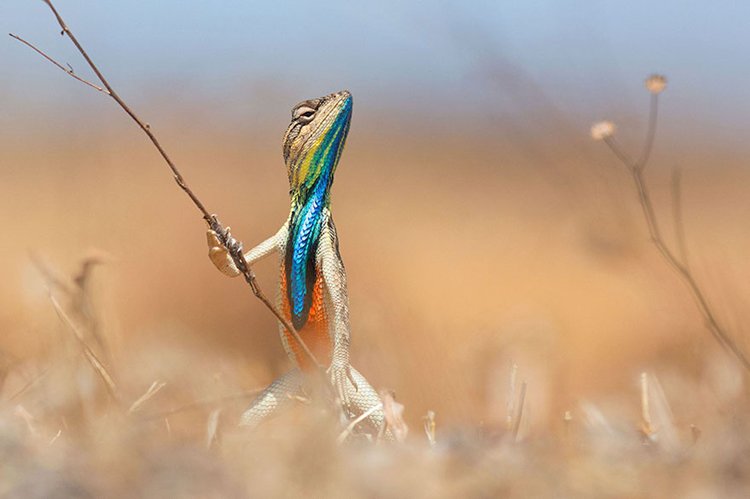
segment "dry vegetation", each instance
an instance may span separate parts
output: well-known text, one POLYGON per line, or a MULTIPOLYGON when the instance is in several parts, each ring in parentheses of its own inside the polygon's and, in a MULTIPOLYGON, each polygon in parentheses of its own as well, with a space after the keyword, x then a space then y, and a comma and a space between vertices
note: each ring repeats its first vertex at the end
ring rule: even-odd
MULTIPOLYGON (((498 411, 496 424, 458 424, 441 421, 440 414, 412 424, 410 437, 402 444, 373 444, 363 441, 336 442, 341 430, 325 407, 309 401, 252 432, 237 429, 238 415, 253 393, 244 389, 248 378, 241 364, 182 345, 154 345, 142 338, 114 356, 111 388, 82 343, 104 338, 99 353, 110 359, 107 329, 99 330, 95 311, 85 309, 74 285, 74 295, 58 291, 60 323, 35 332, 40 352, 22 360, 5 357, 0 415, 0 493, 5 497, 465 497, 741 497, 750 471, 746 396, 741 373, 722 353, 708 359, 697 377, 689 377, 680 369, 660 369, 661 376, 643 373, 630 392, 612 393, 596 402, 582 402, 540 428, 540 386, 552 382, 538 377, 520 381, 528 372, 514 365, 505 380, 499 373, 488 382, 489 402, 498 411)), ((444 382, 451 373, 436 376, 435 383, 444 382)), ((435 398, 438 408, 448 404, 435 398)))
MULTIPOLYGON (((355 364, 377 385, 394 389, 411 430, 403 444, 371 443, 356 437, 342 443, 342 427, 320 402, 309 399, 255 431, 239 430, 237 418, 254 393, 286 368, 272 318, 242 285, 220 278, 207 261, 200 225, 126 123, 105 129, 83 123, 77 130, 2 145, 15 174, 6 178, 0 209, 18 214, 9 222, 14 241, 0 248, 2 314, 0 348, 0 497, 744 497, 750 481, 747 373, 703 328, 704 315, 648 240, 649 233, 621 171, 601 167, 612 159, 589 150, 577 156, 554 150, 555 161, 538 163, 487 136, 450 135, 437 152, 430 131, 402 140, 359 127, 353 133, 335 187, 334 208, 350 279, 355 364)), ((746 226, 748 169, 697 170, 686 160, 684 223, 675 245, 689 247, 691 275, 740 349, 750 271, 746 226)), ((250 243, 274 231, 285 215, 285 178, 275 137, 248 130, 186 129, 180 118, 165 124, 164 141, 183 144, 178 153, 192 165, 221 165, 222 174, 195 167, 190 178, 250 243), (229 177, 238 185, 263 185, 251 198, 244 189, 227 190, 229 177)), ((669 213, 672 201, 657 190, 650 202, 656 213, 669 213)), ((256 270, 268 289, 276 274, 271 265, 256 270)), ((669 192, 669 182, 657 168, 648 177, 669 192)), ((610 128, 597 129, 598 139, 612 136, 610 128)), ((711 152, 696 150, 695 163, 711 152)))
MULTIPOLYGON (((388 225, 404 217, 403 206, 420 213, 429 199, 457 196, 441 182, 427 185, 421 194, 400 186, 384 193, 385 200, 361 201, 362 183, 376 189, 381 175, 398 175, 399 162, 368 168, 378 148, 354 140, 338 181, 336 204, 352 287, 355 363, 379 385, 392 388, 405 406, 411 434, 402 445, 335 444, 341 430, 321 407, 305 403, 254 433, 236 429, 237 418, 253 392, 286 368, 272 321, 241 284, 216 275, 205 257, 200 224, 180 213, 179 198, 161 199, 170 188, 144 158, 143 183, 134 187, 142 204, 133 215, 130 196, 118 195, 119 185, 104 182, 107 172, 66 163, 76 183, 87 187, 61 211, 31 204, 61 188, 57 179, 18 179, 11 190, 29 203, 23 222, 53 229, 60 221, 70 229, 28 239, 4 251, 5 301, 1 408, 2 494, 14 497, 200 497, 339 496, 692 497, 741 496, 748 477, 747 394, 742 371, 707 335, 689 297, 638 228, 613 235, 575 206, 563 227, 552 227, 560 205, 536 206, 525 198, 543 199, 548 185, 514 170, 487 175, 507 187, 502 197, 476 171, 465 189, 475 194, 471 206, 431 213, 442 221, 388 225), (434 308, 440 294, 427 285, 436 265, 446 257, 456 262, 442 276, 458 293, 452 308, 434 308), (475 235, 473 259, 460 258, 465 249, 446 237, 452 230, 475 235), (115 384, 114 396, 82 346, 79 335, 107 367, 115 384), (158 206, 166 219, 185 217, 183 226, 157 227, 142 224, 158 206), (468 213, 508 213, 495 232, 480 232, 487 219, 472 220, 468 213), (393 231, 378 247, 362 224, 393 231), (92 240, 106 249, 83 258, 77 256, 92 240), (434 409, 434 446, 423 415, 434 409), (481 267, 496 279, 466 281, 465 275, 478 275, 481 267), (422 258, 398 249, 393 241, 407 242, 422 258), (91 208, 108 196, 116 197, 91 216, 91 208), (162 236, 173 242, 169 247, 152 246, 162 236), (23 247, 34 246, 39 253, 31 259, 23 247)), ((284 198, 270 192, 252 206, 261 219, 236 228, 243 233, 270 233, 284 212, 284 198)), ((226 167, 283 190, 283 168, 243 172, 245 151, 225 155, 226 167)), ((687 187, 701 209, 713 210, 709 222, 732 211, 735 197, 722 200, 687 187)), ((730 251, 698 245, 708 263, 736 264, 737 276, 749 271, 730 251)), ((725 316, 743 323, 721 278, 711 293, 723 298, 725 316)), ((746 236, 699 226, 695 233, 748 245, 746 236)), ((403 151, 407 161, 442 168, 426 147, 418 154, 403 151)), ((98 153, 87 152, 84 163, 121 162, 103 145, 98 153)), ((226 199, 228 216, 240 219, 247 200, 226 199)), ((264 282, 274 281, 273 265, 258 269, 264 282)), ((62 161, 40 150, 30 161, 62 161)), ((214 147, 203 142, 192 153, 199 158, 214 147)), ((417 173, 404 173, 402 184, 417 185, 417 173)), ((740 175, 726 171, 714 179, 717 184, 740 175)), ((622 204, 633 194, 622 189, 622 204)), ((110 138, 111 150, 123 145, 110 138)))

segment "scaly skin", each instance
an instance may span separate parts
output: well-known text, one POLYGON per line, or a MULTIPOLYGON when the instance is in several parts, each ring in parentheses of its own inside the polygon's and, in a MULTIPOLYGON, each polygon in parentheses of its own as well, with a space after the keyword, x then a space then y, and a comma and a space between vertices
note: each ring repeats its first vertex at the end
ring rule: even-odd
MULTIPOLYGON (((349 365, 350 332, 346 275, 339 251, 337 234, 330 210, 330 191, 334 175, 349 128, 352 106, 352 97, 346 90, 333 94, 299 103, 292 111, 292 120, 285 134, 283 148, 290 185, 291 207, 289 216, 278 232, 246 253, 245 258, 248 266, 273 253, 280 255, 279 309, 293 325, 317 359, 325 365, 347 416, 354 418, 382 402, 377 393, 360 373, 349 365)), ((242 416, 241 424, 253 426, 292 401, 291 395, 301 395, 306 376, 314 369, 292 336, 279 324, 282 343, 295 368, 277 379, 256 398, 242 416)), ((240 273, 213 231, 208 231, 209 257, 221 272, 233 277, 240 273)), ((382 409, 373 412, 362 424, 370 434, 377 434, 384 424, 384 416, 382 409)))

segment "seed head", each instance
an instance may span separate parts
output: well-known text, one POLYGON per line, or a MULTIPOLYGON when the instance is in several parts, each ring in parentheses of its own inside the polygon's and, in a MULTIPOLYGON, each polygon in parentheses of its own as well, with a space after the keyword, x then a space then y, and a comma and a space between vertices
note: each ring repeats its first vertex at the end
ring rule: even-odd
POLYGON ((667 84, 667 80, 665 76, 658 74, 651 74, 645 81, 645 85, 648 91, 653 94, 658 94, 665 90, 667 84))
POLYGON ((608 121, 601 121, 596 123, 591 127, 590 132, 592 139, 597 140, 603 140, 608 138, 614 135, 615 130, 615 126, 612 122, 608 121))

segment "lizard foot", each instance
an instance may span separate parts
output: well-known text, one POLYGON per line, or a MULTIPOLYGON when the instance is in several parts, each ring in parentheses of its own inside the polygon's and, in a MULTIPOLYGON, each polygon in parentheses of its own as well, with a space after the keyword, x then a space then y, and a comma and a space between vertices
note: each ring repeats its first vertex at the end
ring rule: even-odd
POLYGON ((330 381, 339 400, 343 407, 349 408, 352 402, 350 397, 358 392, 358 386, 354 379, 350 365, 338 365, 334 362, 328 369, 328 373, 330 377, 330 381))
MULTIPOLYGON (((217 233, 213 230, 209 229, 207 232, 207 241, 209 249, 209 258, 217 268, 224 274, 230 277, 237 277, 240 273, 227 249, 222 243, 217 233)), ((228 226, 226 229, 227 238, 231 239, 230 229, 228 226)))

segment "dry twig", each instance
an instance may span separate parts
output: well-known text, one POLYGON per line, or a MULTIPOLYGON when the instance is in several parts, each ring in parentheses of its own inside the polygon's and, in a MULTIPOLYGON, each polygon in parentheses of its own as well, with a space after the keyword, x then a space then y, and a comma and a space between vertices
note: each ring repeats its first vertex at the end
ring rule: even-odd
POLYGON ((348 437, 352 432, 357 425, 369 417, 375 412, 383 408, 383 403, 379 403, 374 405, 360 415, 355 419, 351 421, 349 425, 345 428, 337 438, 336 442, 341 445, 348 437))
POLYGON ((658 111, 659 95, 666 85, 666 79, 659 75, 653 75, 647 80, 646 85, 650 92, 649 121, 644 148, 638 160, 634 161, 623 150, 614 138, 614 126, 609 122, 600 122, 592 127, 592 138, 603 141, 630 173, 635 186, 651 240, 667 263, 679 276, 692 295, 706 326, 717 341, 740 362, 746 370, 750 372, 750 360, 719 321, 703 290, 690 269, 685 248, 681 211, 681 199, 679 195, 679 177, 673 177, 673 207, 676 217, 675 221, 677 234, 679 255, 669 247, 660 229, 649 190, 644 177, 644 171, 648 162, 656 134, 658 111))
POLYGON ((201 201, 188 186, 182 175, 153 132, 149 124, 141 119, 113 88, 72 32, 50 0, 43 0, 53 13, 61 29, 61 34, 68 37, 101 83, 102 88, 80 77, 31 43, 20 37, 11 33, 9 35, 32 49, 73 78, 111 97, 130 118, 137 124, 150 140, 170 169, 174 179, 177 184, 191 200, 201 213, 208 226, 217 233, 220 240, 228 250, 236 266, 240 270, 253 293, 274 315, 283 325, 295 339, 305 354, 318 369, 323 374, 323 367, 292 325, 276 308, 263 292, 258 283, 254 273, 247 265, 243 253, 243 247, 242 243, 231 237, 218 220, 216 216, 209 213, 201 201))

